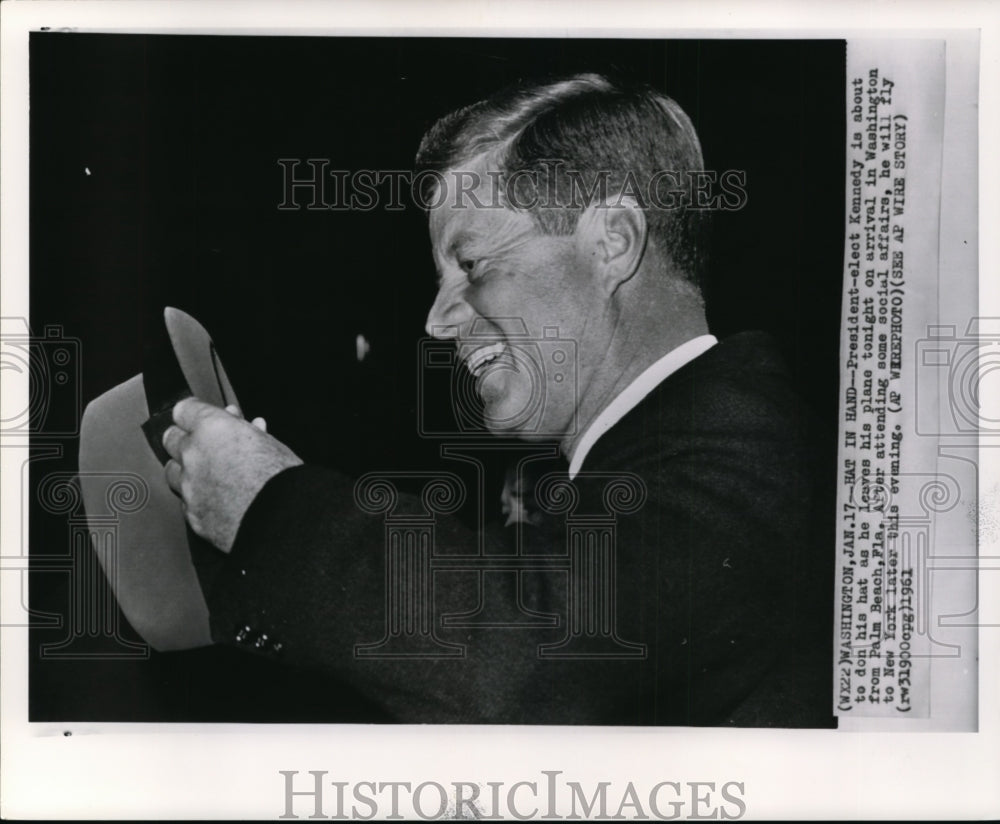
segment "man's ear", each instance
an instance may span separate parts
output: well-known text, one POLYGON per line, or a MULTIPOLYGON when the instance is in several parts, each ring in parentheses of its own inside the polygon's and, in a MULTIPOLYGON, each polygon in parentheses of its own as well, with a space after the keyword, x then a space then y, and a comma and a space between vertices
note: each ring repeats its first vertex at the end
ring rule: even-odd
POLYGON ((636 273, 645 252, 648 228, 645 214, 633 197, 620 197, 589 206, 581 216, 579 224, 581 242, 585 244, 584 251, 589 255, 600 283, 609 296, 636 273))

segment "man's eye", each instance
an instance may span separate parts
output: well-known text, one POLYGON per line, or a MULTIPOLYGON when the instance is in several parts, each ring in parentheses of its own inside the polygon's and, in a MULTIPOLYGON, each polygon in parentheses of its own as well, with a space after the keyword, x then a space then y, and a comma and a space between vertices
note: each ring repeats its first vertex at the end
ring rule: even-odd
POLYGON ((459 266, 462 271, 466 273, 470 281, 478 280, 477 271, 477 261, 473 260, 459 260, 459 266))

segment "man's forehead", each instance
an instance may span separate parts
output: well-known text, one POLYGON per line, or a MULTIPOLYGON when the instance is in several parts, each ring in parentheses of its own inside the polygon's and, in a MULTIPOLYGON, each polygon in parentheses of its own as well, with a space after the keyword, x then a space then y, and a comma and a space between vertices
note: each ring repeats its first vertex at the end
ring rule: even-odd
POLYGON ((500 172, 491 168, 486 162, 476 162, 447 170, 440 174, 435 184, 431 201, 436 210, 440 209, 456 211, 486 207, 502 208, 500 172))
POLYGON ((534 223, 527 214, 513 210, 497 200, 488 198, 488 191, 472 192, 447 201, 430 210, 430 226, 432 242, 437 253, 447 254, 459 247, 469 247, 491 245, 505 245, 513 240, 537 233, 534 223))

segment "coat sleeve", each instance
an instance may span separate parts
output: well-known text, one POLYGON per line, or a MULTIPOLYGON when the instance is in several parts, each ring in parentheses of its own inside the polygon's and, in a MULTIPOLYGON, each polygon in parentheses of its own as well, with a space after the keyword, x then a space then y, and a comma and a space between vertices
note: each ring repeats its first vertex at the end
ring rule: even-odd
MULTIPOLYGON (((672 456, 669 473, 658 463, 650 468, 649 499, 637 514, 620 519, 617 534, 614 631, 622 641, 642 647, 641 655, 595 659, 541 656, 540 645, 555 645, 568 634, 569 573, 445 572, 433 576, 435 636, 461 653, 419 658, 383 658, 358 655, 357 646, 380 641, 387 633, 386 535, 383 518, 362 513, 353 504, 353 483, 340 473, 308 466, 286 470, 267 484, 246 514, 232 552, 209 596, 214 640, 324 672, 354 688, 397 721, 444 723, 657 724, 698 725, 726 723, 740 705, 793 650, 788 646, 787 555, 790 548, 777 523, 764 522, 760 502, 769 490, 753 485, 754 472, 747 466, 746 482, 719 482, 713 475, 732 477, 733 466, 706 448, 672 456), (440 614, 473 610, 482 598, 495 605, 520 603, 534 615, 555 616, 558 626, 440 626, 440 614)), ((438 550, 470 554, 478 544, 475 532, 443 516, 436 523, 438 550)), ((753 724, 795 723, 766 694, 751 718, 753 724)), ((584 476, 576 482, 582 504, 598 501, 602 494, 600 479, 584 476)), ((536 536, 545 555, 562 554, 565 528, 561 522, 555 533, 536 536)))
MULTIPOLYGON (((286 470, 270 480, 246 512, 232 550, 208 594, 213 640, 300 666, 317 669, 356 688, 390 716, 402 721, 457 721, 472 722, 532 720, 531 692, 540 663, 534 653, 535 632, 475 627, 441 629, 439 614, 473 610, 482 598, 495 604, 519 602, 540 613, 559 614, 566 584, 543 574, 530 576, 507 573, 480 575, 473 571, 439 573, 432 576, 434 633, 442 645, 429 657, 389 658, 359 654, 357 647, 377 643, 387 635, 387 574, 385 519, 362 511, 354 503, 354 481, 336 471, 306 465, 286 470)), ((435 543, 453 553, 475 554, 479 536, 454 518, 441 516, 435 522, 435 543)), ((403 498, 398 502, 402 511, 417 509, 419 502, 403 498)), ((503 552, 500 541, 490 536, 488 551, 503 552)))

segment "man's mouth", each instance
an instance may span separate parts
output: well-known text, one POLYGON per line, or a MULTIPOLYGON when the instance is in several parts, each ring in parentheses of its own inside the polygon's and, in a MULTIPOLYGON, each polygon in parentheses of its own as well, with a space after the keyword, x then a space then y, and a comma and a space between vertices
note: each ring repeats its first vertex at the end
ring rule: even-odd
POLYGON ((495 343, 480 347, 464 358, 464 364, 473 376, 478 378, 487 369, 488 365, 502 355, 506 348, 505 344, 501 342, 495 343))

